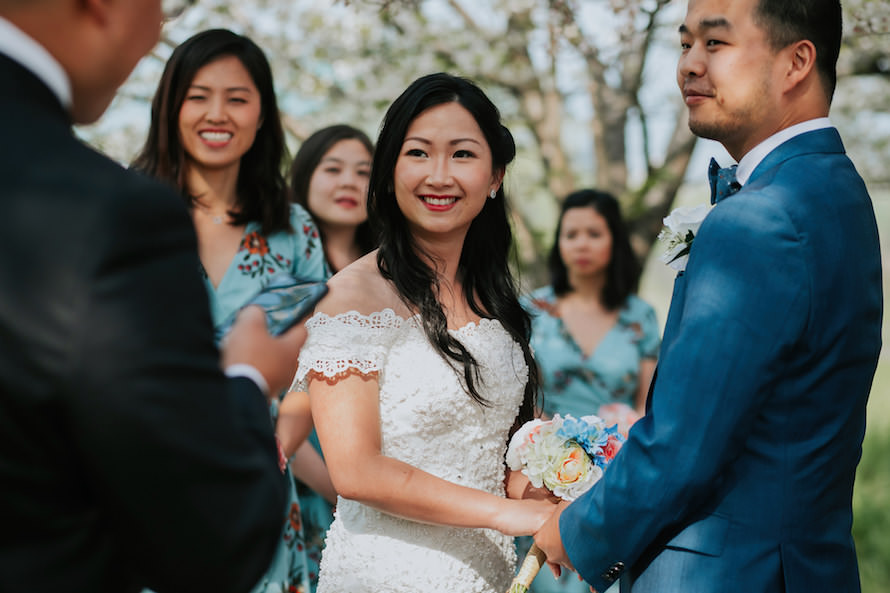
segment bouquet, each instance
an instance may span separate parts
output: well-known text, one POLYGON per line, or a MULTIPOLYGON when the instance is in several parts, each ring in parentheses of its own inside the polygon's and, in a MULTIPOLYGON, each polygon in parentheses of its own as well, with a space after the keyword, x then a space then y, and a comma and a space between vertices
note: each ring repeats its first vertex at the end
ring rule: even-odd
MULTIPOLYGON (((592 415, 576 419, 570 415, 561 417, 558 413, 551 420, 545 421, 538 419, 527 422, 513 435, 507 450, 506 461, 511 470, 521 470, 535 487, 545 487, 563 500, 572 501, 585 492, 602 477, 604 470, 614 457, 625 440, 615 426, 608 427, 600 417, 592 415)), ((539 548, 533 543, 507 593, 526 593, 546 558, 539 548)))

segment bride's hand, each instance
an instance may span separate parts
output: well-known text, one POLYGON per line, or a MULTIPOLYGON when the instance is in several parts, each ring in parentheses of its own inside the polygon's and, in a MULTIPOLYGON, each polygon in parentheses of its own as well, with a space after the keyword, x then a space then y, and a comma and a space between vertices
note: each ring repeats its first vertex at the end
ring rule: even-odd
POLYGON ((540 529, 558 506, 550 500, 540 500, 528 499, 524 500, 502 499, 503 503, 493 519, 493 528, 507 535, 513 536, 532 535, 540 529))
POLYGON ((518 499, 548 500, 554 504, 558 504, 562 500, 544 487, 539 488, 532 485, 528 477, 520 471, 516 470, 508 470, 505 482, 507 498, 518 499))

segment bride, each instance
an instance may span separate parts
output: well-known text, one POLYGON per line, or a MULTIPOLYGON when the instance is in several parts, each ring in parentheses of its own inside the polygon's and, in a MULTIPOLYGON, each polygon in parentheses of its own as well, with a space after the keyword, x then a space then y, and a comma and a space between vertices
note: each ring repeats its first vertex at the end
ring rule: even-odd
POLYGON ((307 325, 309 337, 300 355, 297 382, 308 386, 317 431, 339 500, 322 559, 318 593, 432 591, 503 593, 509 586, 516 565, 512 536, 535 533, 555 507, 548 500, 505 498, 505 493, 529 493, 528 481, 519 473, 507 475, 503 457, 511 430, 531 417, 538 380, 528 344, 529 320, 519 303, 508 265, 511 237, 502 182, 507 164, 515 157, 515 145, 496 108, 472 81, 440 73, 418 78, 390 107, 384 120, 372 166, 369 202, 370 225, 381 235, 380 248, 353 263, 329 281, 330 292, 307 325))

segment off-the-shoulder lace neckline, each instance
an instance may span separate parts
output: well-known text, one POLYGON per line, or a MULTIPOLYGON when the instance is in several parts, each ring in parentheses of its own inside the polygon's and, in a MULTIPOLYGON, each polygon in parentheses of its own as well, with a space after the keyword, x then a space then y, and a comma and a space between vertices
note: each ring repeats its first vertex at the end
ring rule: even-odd
MULTIPOLYGON (((397 327, 407 323, 412 323, 419 327, 422 325, 420 312, 406 318, 402 317, 395 312, 392 308, 387 307, 381 310, 367 314, 360 313, 354 309, 333 315, 329 315, 321 312, 315 314, 313 317, 324 318, 338 320, 343 320, 347 318, 368 320, 388 326, 392 325, 397 327)), ((461 334, 472 332, 475 328, 490 325, 502 328, 502 324, 497 319, 482 318, 478 321, 471 321, 458 328, 447 328, 450 333, 461 334)))

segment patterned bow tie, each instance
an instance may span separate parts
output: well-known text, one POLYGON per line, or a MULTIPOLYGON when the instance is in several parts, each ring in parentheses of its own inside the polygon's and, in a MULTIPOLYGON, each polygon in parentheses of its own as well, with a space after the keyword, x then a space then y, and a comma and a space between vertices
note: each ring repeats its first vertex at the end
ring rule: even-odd
POLYGON ((737 181, 736 174, 737 165, 732 165, 731 167, 721 168, 713 157, 709 165, 708 175, 711 191, 711 204, 715 204, 725 198, 732 195, 741 189, 741 184, 737 181))

